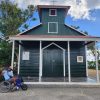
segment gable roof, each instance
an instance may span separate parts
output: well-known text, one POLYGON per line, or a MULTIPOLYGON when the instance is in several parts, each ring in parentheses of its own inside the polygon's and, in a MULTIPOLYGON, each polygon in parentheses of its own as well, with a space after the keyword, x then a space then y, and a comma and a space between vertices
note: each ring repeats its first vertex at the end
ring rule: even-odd
MULTIPOLYGON (((53 5, 38 5, 37 7, 39 11, 40 11, 41 8, 59 8, 66 9, 67 12, 70 7, 71 6, 65 6, 53 5)), ((66 24, 64 25, 75 31, 82 35, 88 36, 88 35, 82 32, 81 32, 74 28, 66 24)), ((34 29, 41 25, 42 23, 39 24, 33 27, 32 28, 18 34, 16 35, 21 35, 25 33, 29 32, 29 31, 34 29)), ((40 12, 39 12, 39 13, 40 13, 40 12)))
POLYGON ((37 27, 41 25, 42 23, 39 24, 27 30, 16 35, 16 36, 21 35, 25 33, 30 31, 31 30, 32 30, 37 27))
MULTIPOLYGON (((29 32, 29 31, 34 29, 43 24, 41 23, 33 27, 32 28, 20 33, 15 36, 22 35, 25 33, 29 32)), ((70 28, 75 31, 85 36, 89 36, 88 35, 82 32, 81 32, 78 30, 66 24, 64 24, 65 26, 70 28)))
POLYGON ((87 36, 88 36, 88 35, 72 27, 66 24, 64 25, 70 28, 75 31, 76 31, 81 34, 87 36))

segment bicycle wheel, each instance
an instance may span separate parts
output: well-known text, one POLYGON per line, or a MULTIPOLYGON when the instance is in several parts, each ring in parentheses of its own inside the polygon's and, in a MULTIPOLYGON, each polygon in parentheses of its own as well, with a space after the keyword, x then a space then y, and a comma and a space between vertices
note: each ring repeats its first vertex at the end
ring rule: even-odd
POLYGON ((25 84, 22 84, 21 87, 22 90, 27 90, 28 88, 29 87, 25 84))
POLYGON ((11 83, 8 81, 3 81, 2 83, 1 81, 0 87, 0 91, 1 93, 5 93, 9 92, 11 87, 11 83))

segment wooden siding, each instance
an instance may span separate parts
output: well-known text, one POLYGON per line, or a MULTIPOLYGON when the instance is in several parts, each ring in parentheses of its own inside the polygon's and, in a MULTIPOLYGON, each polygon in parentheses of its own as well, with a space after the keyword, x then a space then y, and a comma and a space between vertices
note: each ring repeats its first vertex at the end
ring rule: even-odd
POLYGON ((70 49, 71 55, 70 53, 71 61, 70 59, 71 63, 71 76, 74 77, 85 77, 86 75, 86 59, 85 61, 86 57, 85 52, 85 47, 84 42, 70 42, 70 47, 71 45, 70 49), (78 63, 77 60, 77 56, 83 56, 83 63, 78 63))
MULTIPOLYGON (((28 76, 32 77, 39 76, 39 42, 23 42, 24 45, 21 48, 21 57, 22 59, 22 54, 23 50, 26 50, 30 52, 30 60, 28 61, 23 61, 21 58, 20 74, 20 75, 28 77, 28 76)), ((86 64, 85 57, 86 57, 85 53, 85 49, 84 42, 70 42, 71 56, 71 76, 74 77, 85 77, 86 75, 86 64), (77 63, 77 56, 83 56, 84 60, 83 63, 77 63)), ((66 51, 65 59, 66 63, 65 69, 66 71, 66 78, 68 75, 68 57, 67 46, 67 42, 54 42, 56 43, 65 49, 66 51)), ((57 49, 59 51, 57 47, 53 46, 52 45, 49 49, 48 47, 49 50, 43 51, 45 52, 43 53, 48 52, 49 55, 49 51, 50 50, 56 50, 57 53, 57 49)), ((42 47, 44 47, 51 43, 52 42, 48 42, 49 41, 41 43, 43 44, 42 47)), ((44 59, 49 59, 49 56, 48 58, 46 55, 42 57, 47 57, 44 59)), ((43 64, 45 62, 46 64, 46 60, 44 62, 43 60, 43 64)), ((59 55, 59 59, 60 57, 62 55, 59 55)), ((56 59, 55 56, 54 54, 54 58, 56 59)), ((43 66, 44 68, 47 66, 43 66)), ((47 65, 50 66, 50 65, 51 64, 47 65)), ((58 57, 56 58, 58 59, 58 57)), ((58 61, 60 60, 57 60, 58 61)), ((59 65, 59 62, 58 63, 59 65)))
MULTIPOLYGON (((40 18, 41 20, 42 25, 39 26, 23 34, 30 35, 72 35, 77 36, 84 35, 80 33, 75 30, 72 29, 64 24, 65 22, 65 13, 64 9, 57 9, 57 16, 49 16, 49 9, 42 9, 40 18), (58 33, 48 33, 48 22, 58 22, 58 33)), ((53 29, 53 25, 51 28, 53 29)))
POLYGON ((23 46, 21 48, 21 62, 20 66, 21 64, 20 69, 20 75, 23 76, 28 76, 26 77, 31 76, 29 77, 37 76, 35 77, 39 76, 39 42, 23 42, 23 46), (29 60, 22 60, 22 52, 25 51, 29 51, 30 54, 29 57, 30 55, 29 60))

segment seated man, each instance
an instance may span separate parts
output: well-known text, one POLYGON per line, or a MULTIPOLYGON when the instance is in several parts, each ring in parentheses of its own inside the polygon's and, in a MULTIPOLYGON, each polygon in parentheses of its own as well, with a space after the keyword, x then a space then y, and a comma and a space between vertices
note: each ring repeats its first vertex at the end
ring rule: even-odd
POLYGON ((5 70, 2 71, 2 74, 4 78, 6 81, 10 81, 11 83, 15 83, 17 77, 15 75, 14 77, 13 70, 9 67, 10 68, 7 67, 3 69, 5 70))
POLYGON ((9 68, 5 68, 2 72, 2 74, 4 78, 6 81, 11 81, 9 82, 14 83, 15 86, 18 86, 15 88, 19 89, 21 85, 22 81, 23 82, 22 78, 18 76, 14 76, 13 71, 10 66, 9 68))
POLYGON ((4 76, 5 81, 7 81, 11 79, 9 75, 8 76, 8 72, 7 68, 4 68, 2 72, 3 78, 4 76))

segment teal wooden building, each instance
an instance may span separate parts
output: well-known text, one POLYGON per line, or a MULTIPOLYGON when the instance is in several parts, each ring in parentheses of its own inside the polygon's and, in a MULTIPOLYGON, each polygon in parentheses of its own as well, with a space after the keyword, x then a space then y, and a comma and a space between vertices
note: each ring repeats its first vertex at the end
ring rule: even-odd
MULTIPOLYGON (((71 82, 71 77, 86 77, 88 76, 87 65, 87 60, 86 53, 87 45, 92 42, 95 42, 100 41, 100 38, 96 37, 88 36, 87 34, 80 32, 77 30, 68 25, 65 24, 65 18, 67 15, 67 13, 70 8, 69 6, 61 6, 43 5, 39 5, 38 4, 37 9, 39 13, 40 20, 40 24, 26 31, 15 36, 11 36, 9 40, 13 41, 12 56, 12 67, 13 65, 14 59, 14 55, 15 43, 18 43, 19 45, 19 51, 18 70, 18 74, 19 74, 24 77, 37 77, 41 79, 43 77, 54 77, 52 78, 61 77, 66 77, 68 78, 68 82, 71 82)), ((98 78, 98 72, 97 74, 97 80, 98 78)))

